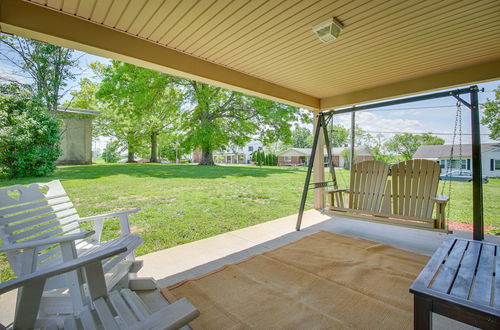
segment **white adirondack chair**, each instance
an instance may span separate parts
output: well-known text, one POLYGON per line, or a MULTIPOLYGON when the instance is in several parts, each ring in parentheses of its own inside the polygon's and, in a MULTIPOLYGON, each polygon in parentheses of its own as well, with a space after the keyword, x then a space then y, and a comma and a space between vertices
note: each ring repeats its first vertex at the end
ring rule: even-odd
MULTIPOLYGON (((103 260, 103 268, 106 275, 106 285, 109 290, 119 283, 123 286, 128 285, 134 290, 134 286, 140 286, 144 289, 152 289, 157 286, 153 279, 136 279, 136 273, 142 267, 142 262, 134 260, 133 250, 144 241, 137 235, 131 233, 127 215, 139 211, 137 209, 90 217, 80 218, 60 182, 56 180, 48 183, 34 183, 28 186, 17 185, 0 189, 0 238, 3 242, 0 251, 6 253, 10 264, 17 276, 21 276, 67 261, 107 248, 121 244, 129 249, 116 256, 103 260), (105 242, 100 242, 105 218, 120 217, 121 237, 105 242), (79 223, 93 221, 93 231, 85 231, 79 223)), ((74 271, 62 276, 54 277, 47 281, 41 303, 41 313, 47 315, 69 313, 80 310, 86 302, 86 292, 77 284, 82 282, 81 276, 74 271)))
POLYGON ((22 276, 16 279, 0 284, 0 295, 19 287, 14 323, 8 328, 19 329, 53 328, 78 329, 178 329, 194 319, 199 315, 199 311, 184 298, 172 304, 166 306, 154 313, 151 312, 138 295, 128 289, 117 291, 108 292, 104 276, 103 261, 111 257, 125 253, 127 249, 123 244, 118 244, 79 258, 22 276), (91 299, 80 311, 57 321, 49 321, 41 319, 37 316, 41 301, 43 292, 47 279, 70 272, 84 273, 88 281, 88 289, 91 299))

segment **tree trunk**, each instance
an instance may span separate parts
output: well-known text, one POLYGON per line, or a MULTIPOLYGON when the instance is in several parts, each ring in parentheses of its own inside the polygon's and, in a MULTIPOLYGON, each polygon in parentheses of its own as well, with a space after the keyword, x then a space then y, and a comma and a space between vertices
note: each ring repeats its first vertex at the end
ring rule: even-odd
POLYGON ((215 165, 213 160, 213 156, 212 151, 205 147, 203 147, 202 150, 202 156, 199 165, 209 165, 211 166, 215 165))
POLYGON ((156 163, 158 162, 157 151, 158 150, 157 141, 158 134, 156 133, 152 133, 151 136, 151 153, 150 162, 152 163, 156 163))
POLYGON ((129 162, 130 163, 135 161, 135 155, 133 151, 130 151, 130 148, 128 151, 128 158, 127 162, 129 162))
POLYGON ((126 139, 127 145, 128 157, 127 162, 129 163, 133 163, 135 160, 135 151, 132 149, 136 147, 133 147, 131 142, 132 140, 129 133, 127 140, 126 139))

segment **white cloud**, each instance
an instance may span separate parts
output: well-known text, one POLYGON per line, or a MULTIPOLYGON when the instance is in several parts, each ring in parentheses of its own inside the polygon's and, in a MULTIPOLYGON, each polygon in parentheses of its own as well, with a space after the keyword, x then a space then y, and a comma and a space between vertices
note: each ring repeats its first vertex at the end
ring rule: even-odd
MULTIPOLYGON (((413 133, 425 131, 425 126, 421 121, 414 119, 397 118, 400 116, 393 116, 386 113, 383 115, 372 112, 360 112, 356 114, 356 125, 357 125, 366 131, 387 132, 402 132, 413 133)), ((351 120, 350 115, 340 115, 336 117, 335 122, 340 124, 345 127, 350 127, 351 120)))

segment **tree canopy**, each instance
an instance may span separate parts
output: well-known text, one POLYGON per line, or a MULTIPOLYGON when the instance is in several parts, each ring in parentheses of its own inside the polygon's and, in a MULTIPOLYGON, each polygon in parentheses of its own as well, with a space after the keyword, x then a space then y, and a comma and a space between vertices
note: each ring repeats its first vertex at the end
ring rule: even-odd
POLYGON ((495 99, 493 100, 488 99, 482 106, 483 110, 484 108, 483 117, 481 123, 489 128, 491 133, 489 135, 490 138, 494 140, 500 141, 500 87, 495 89, 495 99))
POLYGON ((78 66, 78 59, 74 58, 73 50, 21 37, 2 34, 0 36, 0 59, 17 69, 15 74, 30 80, 30 86, 35 97, 39 98, 50 111, 55 112, 63 95, 67 92, 68 82, 75 79, 76 75, 74 71, 78 66))
POLYGON ((313 143, 313 137, 311 129, 307 128, 308 127, 297 126, 291 133, 291 146, 295 148, 311 148, 313 143))
POLYGON ((386 143, 387 150, 391 152, 395 152, 397 155, 401 155, 405 160, 410 160, 418 149, 420 145, 441 145, 445 143, 444 139, 437 137, 427 133, 421 135, 408 133, 403 134, 397 134, 391 139, 386 143))
POLYGON ((182 112, 182 128, 186 135, 185 143, 194 148, 200 148, 202 153, 201 165, 213 165, 213 151, 227 148, 233 145, 242 146, 256 136, 265 144, 281 139, 289 143, 291 136, 291 125, 300 119, 300 112, 298 108, 245 95, 241 93, 193 81, 184 81, 183 85, 186 91, 187 101, 182 112))
POLYGON ((107 128, 115 135, 125 139, 130 147, 135 141, 131 141, 143 135, 150 139, 150 162, 158 162, 158 136, 174 128, 174 124, 180 113, 180 108, 182 101, 182 94, 180 89, 175 83, 175 79, 169 75, 118 61, 112 61, 111 64, 102 69, 102 80, 96 95, 98 99, 105 102, 104 115, 108 120, 107 128), (123 127, 127 127, 126 132, 123 131, 123 127))

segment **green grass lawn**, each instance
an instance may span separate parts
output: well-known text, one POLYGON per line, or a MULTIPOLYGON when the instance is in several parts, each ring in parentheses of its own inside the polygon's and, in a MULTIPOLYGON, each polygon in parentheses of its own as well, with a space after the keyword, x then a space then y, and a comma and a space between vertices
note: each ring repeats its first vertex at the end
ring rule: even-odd
MULTIPOLYGON (((45 182, 56 179, 60 179, 75 205, 80 215, 85 216, 133 208, 142 208, 139 213, 131 215, 132 230, 142 236, 146 242, 137 250, 139 255, 159 250, 297 213, 306 172, 304 168, 289 168, 238 166, 224 166, 210 167, 191 165, 159 164, 100 164, 89 166, 60 166, 52 177, 28 178, 12 180, 0 179, 0 186, 5 186, 35 182, 45 182)), ((471 183, 454 182, 452 194, 453 203, 450 218, 456 221, 471 222, 471 183)), ((498 204, 500 193, 500 180, 496 179, 484 186, 485 223, 489 225, 500 226, 500 210, 498 204)), ((104 240, 119 236, 119 223, 115 220, 108 220, 105 225, 104 240)), ((1 279, 3 281, 12 276, 4 258, 0 255, 1 279)), ((348 171, 338 170, 340 187, 348 183, 348 171)), ((312 192, 308 199, 307 208, 312 208, 312 192)))

